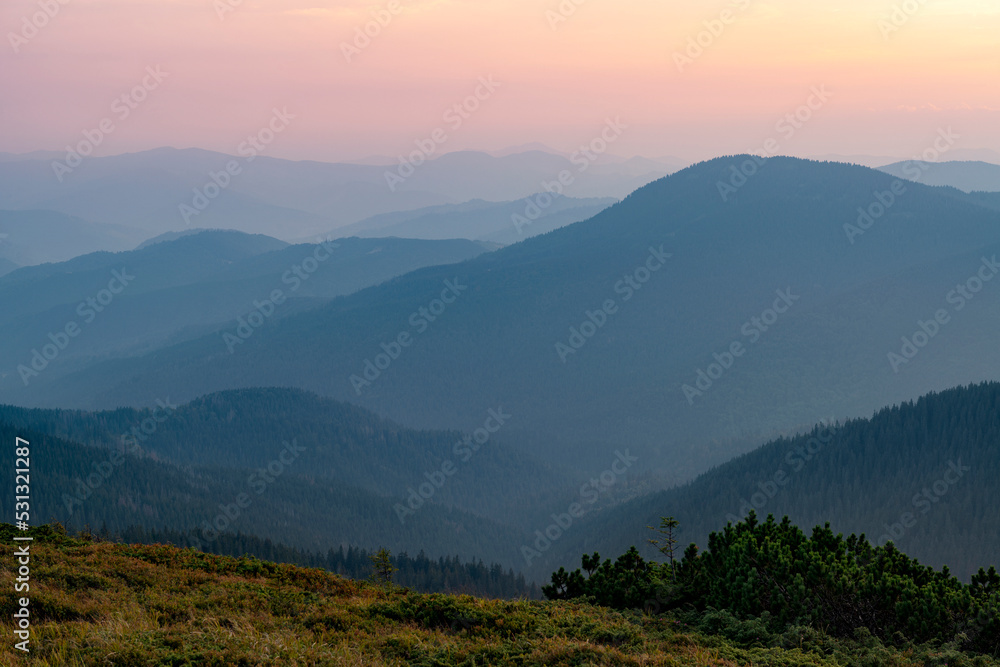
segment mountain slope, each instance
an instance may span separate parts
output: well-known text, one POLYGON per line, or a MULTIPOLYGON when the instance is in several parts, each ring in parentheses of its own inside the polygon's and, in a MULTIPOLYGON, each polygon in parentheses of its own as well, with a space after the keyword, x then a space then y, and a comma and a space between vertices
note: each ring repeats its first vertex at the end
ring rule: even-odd
POLYGON ((631 545, 643 544, 647 525, 658 524, 660 516, 674 516, 682 523, 678 541, 682 547, 693 542, 705 547, 708 534, 728 522, 737 523, 752 509, 759 516, 789 516, 796 525, 818 525, 828 520, 835 532, 863 534, 880 547, 891 541, 905 553, 933 567, 949 566, 954 574, 966 580, 980 567, 1000 564, 1000 520, 994 501, 1000 490, 1000 383, 987 383, 925 396, 915 402, 881 410, 872 417, 819 427, 805 435, 777 440, 709 471, 688 485, 638 499, 591 518, 578 532, 567 536, 542 557, 548 566, 566 561, 575 564, 580 552, 620 553, 631 545))
MULTIPOLYGON (((31 516, 57 521, 73 529, 104 527, 114 535, 136 526, 152 530, 194 531, 201 544, 210 544, 222 532, 242 531, 309 551, 324 553, 341 545, 376 550, 383 547, 417 554, 422 548, 433 555, 457 555, 466 560, 486 554, 506 567, 516 563, 516 544, 523 539, 523 532, 453 507, 429 503, 400 522, 394 508, 399 499, 313 475, 310 465, 315 450, 291 440, 275 441, 263 469, 176 465, 158 460, 130 443, 91 447, 0 421, 0 436, 12 443, 18 437, 31 443, 31 516)), ((14 479, 15 457, 3 457, 0 470, 14 479)), ((0 509, 13 513, 13 496, 0 501, 0 509)))
MULTIPOLYGON (((570 482, 557 470, 538 464, 532 457, 509 448, 501 428, 485 443, 466 442, 461 432, 414 431, 386 421, 362 409, 293 389, 250 389, 215 394, 175 407, 166 396, 155 411, 128 409, 97 413, 49 410, 30 410, 0 405, 0 423, 106 449, 134 442, 152 460, 180 467, 215 467, 239 471, 265 468, 281 450, 281 442, 293 440, 310 454, 302 472, 316 479, 353 487, 406 504, 411 491, 431 481, 434 485, 428 502, 485 516, 526 529, 531 518, 538 519, 536 506, 551 504, 554 493, 570 482), (149 435, 138 427, 144 424, 157 424, 149 435)), ((481 415, 484 422, 497 414, 503 427, 503 406, 481 415)), ((403 523, 394 510, 384 520, 403 523)))
MULTIPOLYGON (((95 253, 64 263, 22 269, 0 279, 0 298, 6 306, 0 317, 0 366, 8 376, 0 381, 0 394, 12 402, 19 401, 26 382, 54 380, 62 373, 90 360, 141 353, 225 328, 234 336, 240 321, 261 305, 271 321, 424 266, 449 263, 484 253, 485 247, 469 241, 366 240, 346 239, 321 245, 288 245, 273 238, 228 231, 207 231, 123 253, 95 253), (59 355, 46 365, 34 360, 35 352, 52 343, 60 346, 59 355), (74 322, 80 330, 71 340, 66 339, 65 329, 74 322), (276 290, 280 290, 283 303, 268 306, 276 290), (31 375, 44 365, 44 376, 31 375)), ((224 351, 228 345, 219 334, 216 341, 224 351)))
POLYGON ((154 356, 92 367, 24 398, 39 403, 93 407, 149 403, 165 392, 179 400, 236 386, 297 386, 374 409, 402 423, 422 427, 474 428, 483 409, 500 403, 511 414, 514 439, 549 461, 571 460, 582 474, 596 474, 626 445, 667 482, 682 481, 746 450, 779 430, 808 425, 825 415, 854 416, 931 391, 987 378, 1000 371, 1000 354, 992 340, 1000 319, 996 290, 983 286, 979 299, 948 300, 957 283, 973 279, 1000 247, 1000 214, 955 191, 903 183, 874 169, 775 157, 724 200, 719 189, 746 160, 737 156, 700 164, 653 183, 593 218, 458 265, 424 269, 261 330, 234 355, 220 354, 216 336, 161 351, 154 356), (950 319, 926 350, 894 368, 887 354, 903 352, 901 340, 942 309, 950 319), (877 212, 878 196, 893 204, 864 231, 858 226, 859 207, 877 212), (461 295, 430 320, 419 313, 443 295, 453 299, 449 284, 461 295), (397 351, 393 342, 405 332, 412 344, 397 351), (396 358, 381 358, 385 344, 396 358))

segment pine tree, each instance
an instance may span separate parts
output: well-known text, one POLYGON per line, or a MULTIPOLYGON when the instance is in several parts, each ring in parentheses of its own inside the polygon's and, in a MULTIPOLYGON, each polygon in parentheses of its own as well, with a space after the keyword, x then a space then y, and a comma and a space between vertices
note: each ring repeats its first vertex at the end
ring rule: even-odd
POLYGON ((679 522, 673 517, 661 517, 661 523, 659 528, 657 529, 652 526, 647 526, 648 529, 657 531, 661 536, 661 538, 653 538, 646 540, 664 554, 668 559, 670 567, 670 577, 672 582, 676 580, 675 549, 678 540, 674 536, 674 532, 679 526, 679 522))
POLYGON ((393 564, 390 551, 382 547, 375 555, 369 556, 374 568, 372 575, 372 580, 378 584, 387 587, 392 587, 393 574, 399 570, 393 564))

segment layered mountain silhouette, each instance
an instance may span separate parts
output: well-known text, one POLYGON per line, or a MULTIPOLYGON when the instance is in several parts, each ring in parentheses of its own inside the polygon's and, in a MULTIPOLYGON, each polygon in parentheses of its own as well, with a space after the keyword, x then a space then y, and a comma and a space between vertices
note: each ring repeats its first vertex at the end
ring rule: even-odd
POLYGON ((571 170, 574 176, 566 196, 621 198, 636 188, 674 170, 666 164, 643 160, 579 165, 569 157, 540 151, 529 151, 496 157, 475 151, 447 153, 420 164, 400 182, 386 177, 399 171, 399 165, 365 165, 282 160, 261 154, 230 155, 197 149, 161 148, 137 153, 84 159, 70 173, 52 168, 59 155, 14 156, 0 163, 0 210, 43 210, 130 229, 144 238, 195 227, 231 229, 290 240, 318 234, 380 214, 479 199, 497 202, 517 200, 545 190, 543 183, 555 181, 563 170, 571 170))
POLYGON ((19 395, 19 401, 58 406, 105 407, 147 404, 165 392, 183 401, 208 392, 244 386, 295 386, 366 406, 403 423, 420 427, 474 428, 483 410, 501 404, 515 416, 509 427, 515 441, 553 463, 569 459, 584 472, 600 472, 619 447, 629 446, 668 483, 687 479, 783 430, 811 424, 821 417, 866 415, 886 402, 989 377, 1000 367, 1000 354, 990 342, 999 318, 994 284, 975 277, 992 275, 1000 234, 998 212, 955 190, 901 182, 889 175, 863 167, 776 157, 759 165, 747 155, 701 163, 645 187, 595 217, 457 265, 427 268, 262 328, 230 355, 215 334, 142 357, 97 364, 19 395), (959 285, 980 290, 959 299, 953 293, 959 285))
POLYGON ((563 196, 552 199, 543 193, 535 196, 512 202, 490 202, 475 200, 456 205, 447 205, 381 215, 335 230, 336 235, 356 235, 362 237, 390 237, 433 239, 445 239, 462 238, 506 244, 514 243, 592 217, 615 202, 614 198, 580 199, 563 196))
MULTIPOLYGON (((381 420, 367 411, 291 390, 270 389, 229 392, 178 405, 166 396, 151 410, 124 409, 105 413, 28 410, 0 405, 0 436, 27 440, 39 455, 32 469, 35 513, 78 530, 88 526, 118 534, 131 527, 191 533, 203 549, 211 546, 221 532, 240 532, 324 554, 331 548, 354 546, 471 557, 489 552, 508 567, 517 565, 517 546, 527 535, 508 520, 547 497, 537 490, 543 483, 559 484, 560 474, 514 454, 496 439, 467 463, 454 453, 455 442, 462 442, 463 433, 415 431, 381 420), (440 472, 443 458, 453 460, 456 471, 438 486, 427 480, 423 473, 440 472), (408 500, 411 488, 427 497, 408 500)), ((3 457, 0 468, 13 475, 14 457, 3 457)))
POLYGON ((19 211, 0 211, 0 258, 21 266, 67 261, 80 255, 101 251, 123 251, 131 249, 146 236, 141 232, 125 226, 100 224, 50 211, 23 210, 19 211))
MULTIPOLYGON (((148 245, 132 252, 88 254, 63 263, 26 267, 0 278, 0 297, 5 305, 0 317, 0 335, 6 343, 0 350, 0 366, 6 374, 0 385, 13 402, 37 377, 52 378, 96 359, 134 355, 225 328, 235 332, 250 316, 274 321, 426 265, 446 264, 486 252, 487 247, 467 240, 433 241, 394 239, 343 239, 315 244, 289 245, 274 238, 231 231, 206 231, 148 245)), ((217 339, 223 350, 228 349, 221 336, 217 339)))

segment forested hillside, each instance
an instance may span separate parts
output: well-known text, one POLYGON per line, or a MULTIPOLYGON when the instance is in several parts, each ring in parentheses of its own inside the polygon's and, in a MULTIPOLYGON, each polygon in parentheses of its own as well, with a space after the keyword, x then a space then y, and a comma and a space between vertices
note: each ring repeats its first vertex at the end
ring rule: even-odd
MULTIPOLYGON (((169 464, 133 448, 96 448, 0 422, 0 440, 13 443, 18 436, 30 442, 31 451, 31 515, 39 520, 56 520, 74 531, 89 526, 116 534, 136 525, 148 530, 193 531, 203 547, 217 539, 220 533, 242 531, 305 550, 324 553, 333 548, 354 546, 370 550, 386 547, 395 553, 425 551, 436 557, 456 555, 465 560, 488 557, 508 568, 517 565, 517 547, 525 538, 523 532, 457 508, 427 504, 401 522, 395 509, 400 500, 334 480, 323 480, 312 474, 305 453, 276 442, 275 457, 265 470, 169 464)), ((0 459, 0 473, 13 480, 14 456, 0 459)), ((0 499, 0 510, 13 515, 13 495, 0 499)))
MULTIPOLYGON (((426 502, 487 516, 507 522, 514 517, 527 524, 563 493, 570 481, 559 469, 539 463, 519 448, 510 447, 506 419, 514 421, 501 404, 484 409, 480 420, 496 430, 482 443, 460 432, 420 431, 399 426, 364 409, 299 390, 270 388, 227 391, 203 397, 179 406, 161 400, 162 407, 93 413, 74 411, 26 409, 0 405, 0 422, 103 448, 138 447, 147 457, 177 466, 216 467, 239 471, 263 468, 281 455, 286 443, 294 441, 302 454, 289 471, 342 486, 363 489, 417 511, 426 502), (411 500, 411 491, 419 491, 424 486, 423 495, 411 500)), ((394 511, 384 517, 387 522, 401 524, 399 512, 394 511)))
MULTIPOLYGON (((817 427, 810 433, 777 440, 706 473, 688 485, 648 496, 605 512, 581 529, 580 534, 564 537, 547 556, 553 566, 574 558, 569 551, 620 553, 633 544, 643 544, 644 526, 658 524, 660 516, 673 516, 681 522, 677 535, 681 549, 694 542, 704 549, 709 533, 744 518, 752 510, 758 515, 788 516, 799 526, 820 525, 828 521, 836 532, 863 534, 879 547, 891 540, 904 553, 934 567, 946 566, 965 581, 982 566, 1000 565, 1000 410, 1000 383, 987 383, 941 392, 877 412, 873 417, 817 427)), ((646 546, 644 554, 656 553, 646 546)))

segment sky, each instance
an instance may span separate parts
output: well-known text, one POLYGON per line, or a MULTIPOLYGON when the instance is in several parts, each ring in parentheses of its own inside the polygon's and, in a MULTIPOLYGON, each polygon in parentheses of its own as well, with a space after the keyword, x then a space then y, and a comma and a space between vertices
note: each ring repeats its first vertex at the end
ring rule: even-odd
POLYGON ((1000 3, 995 0, 614 0, 388 0, 377 2, 302 0, 5 0, 0 10, 0 153, 66 149, 88 136, 101 139, 94 154, 109 155, 168 146, 235 153, 240 143, 267 127, 277 108, 289 121, 266 149, 273 157, 334 161, 403 154, 437 134, 438 150, 496 150, 537 143, 568 152, 598 136, 609 118, 626 128, 611 151, 622 156, 677 156, 687 161, 759 150, 766 143, 779 153, 795 155, 862 154, 913 157, 932 145, 940 130, 950 127, 962 148, 1000 148, 1000 3))

